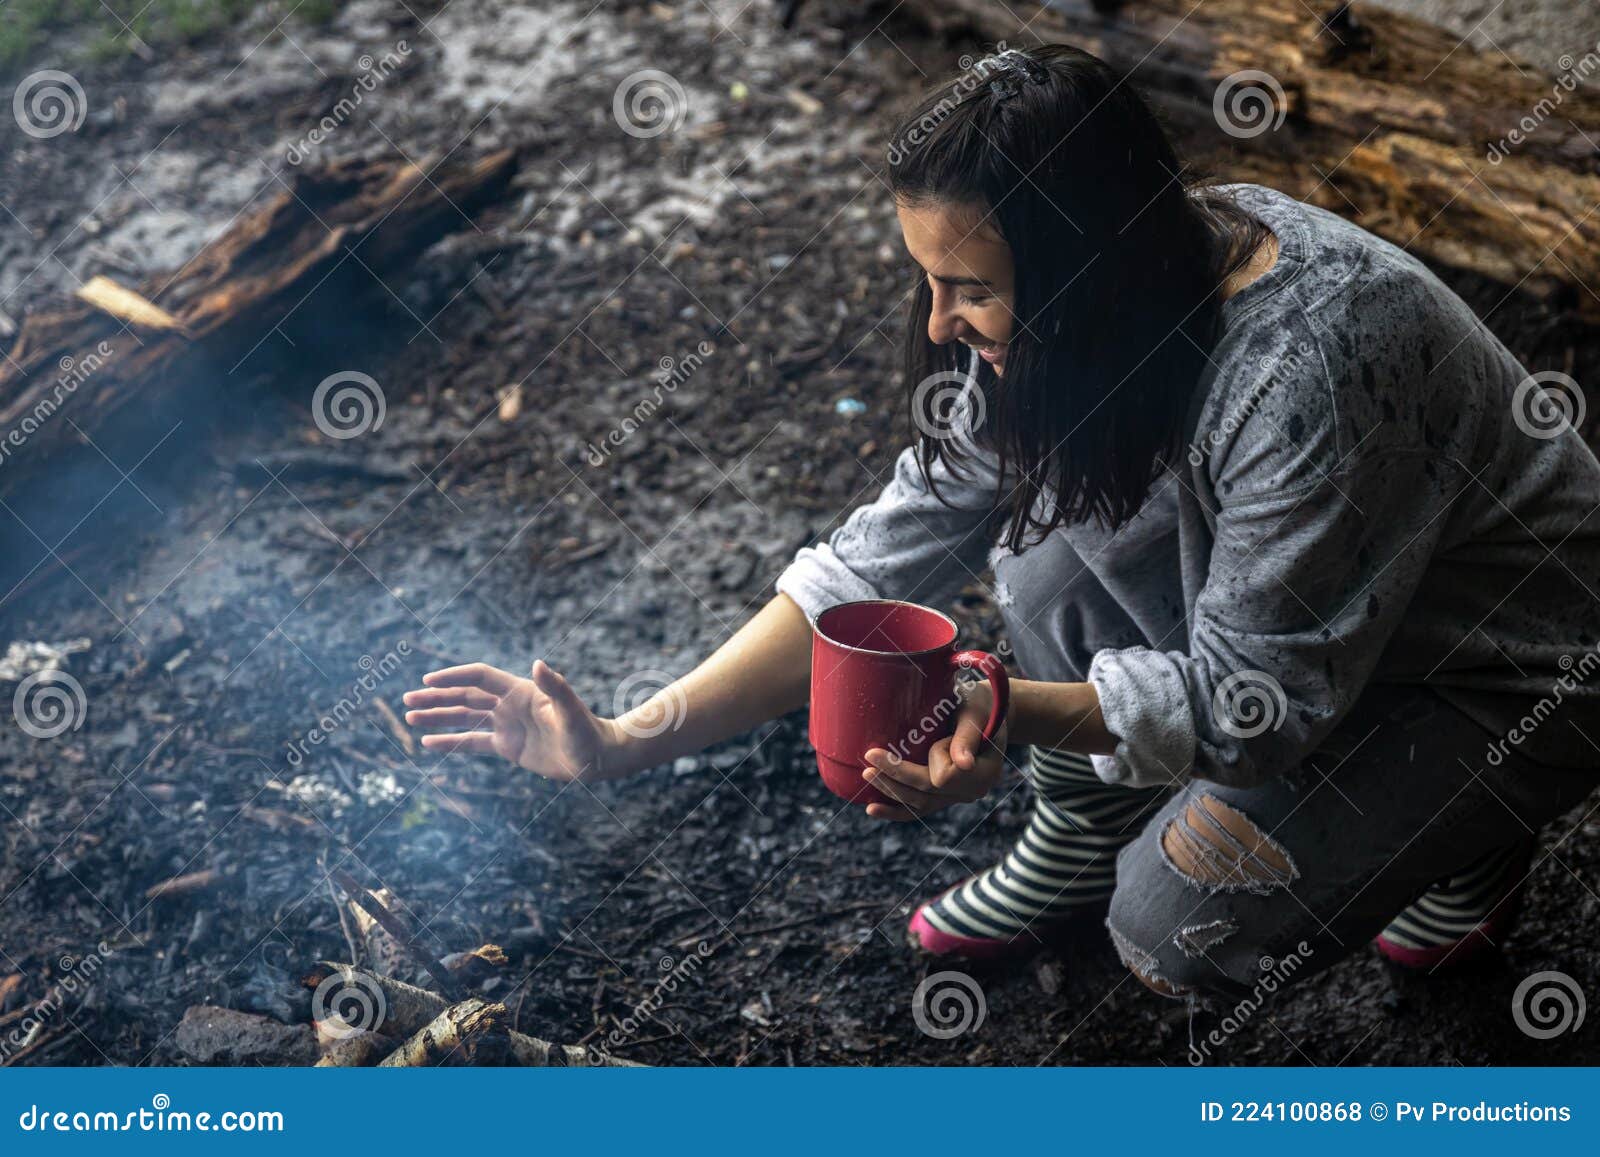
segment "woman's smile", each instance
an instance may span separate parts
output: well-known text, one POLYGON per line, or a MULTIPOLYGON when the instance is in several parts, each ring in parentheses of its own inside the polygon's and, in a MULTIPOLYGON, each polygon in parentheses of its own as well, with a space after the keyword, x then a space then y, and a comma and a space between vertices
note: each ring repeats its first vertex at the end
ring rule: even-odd
POLYGON ((978 356, 996 368, 997 373, 1002 369, 1007 347, 1006 343, 989 343, 984 345, 968 342, 966 344, 975 351, 978 356))

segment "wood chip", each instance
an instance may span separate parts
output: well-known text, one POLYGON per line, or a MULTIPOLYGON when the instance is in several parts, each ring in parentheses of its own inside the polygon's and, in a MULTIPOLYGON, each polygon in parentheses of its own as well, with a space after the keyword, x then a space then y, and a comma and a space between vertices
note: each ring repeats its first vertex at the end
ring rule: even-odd
POLYGON ((499 401, 498 416, 500 421, 508 423, 513 421, 521 414, 523 401, 523 385, 519 382, 505 388, 499 393, 499 401))
POLYGON ((786 89, 783 95, 801 114, 808 116, 812 116, 821 112, 824 107, 823 103, 800 89, 791 87, 786 89))
POLYGON ((102 275, 96 275, 76 291, 76 296, 87 303, 124 322, 147 330, 184 332, 185 328, 177 318, 137 293, 102 275))
POLYGON ((176 897, 211 887, 219 877, 219 873, 212 868, 201 871, 173 877, 157 883, 146 890, 145 897, 147 901, 176 897))

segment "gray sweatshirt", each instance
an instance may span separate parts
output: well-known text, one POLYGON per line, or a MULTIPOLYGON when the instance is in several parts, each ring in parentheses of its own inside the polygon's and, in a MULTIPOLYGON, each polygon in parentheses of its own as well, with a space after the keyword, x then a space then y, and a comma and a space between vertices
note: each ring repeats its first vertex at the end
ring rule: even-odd
MULTIPOLYGON (((1190 776, 1238 786, 1259 783, 1301 764, 1370 687, 1426 683, 1485 726, 1485 762, 1496 763, 1510 745, 1546 765, 1595 767, 1600 752, 1600 465, 1556 405, 1582 409, 1582 395, 1548 374, 1533 378, 1457 297, 1412 256, 1339 217, 1260 186, 1239 185, 1232 191, 1279 239, 1275 267, 1224 303, 1224 331, 1187 413, 1188 456, 1158 480, 1139 515, 1116 533, 1090 523, 1057 528, 1044 550, 1060 580, 1006 614, 1019 665, 1029 677, 1093 682, 1117 750, 1094 761, 1103 780, 1142 787, 1190 776)), ((1000 578, 1010 560, 986 538, 998 466, 992 454, 974 450, 963 478, 936 469, 942 500, 930 493, 909 448, 877 500, 855 510, 825 543, 801 549, 775 583, 811 616, 835 602, 874 597, 943 604, 991 563, 1000 578)))

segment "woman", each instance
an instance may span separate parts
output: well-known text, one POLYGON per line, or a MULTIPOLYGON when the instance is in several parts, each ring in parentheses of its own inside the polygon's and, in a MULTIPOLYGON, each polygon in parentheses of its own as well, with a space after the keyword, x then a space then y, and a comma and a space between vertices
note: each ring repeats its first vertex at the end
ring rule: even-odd
POLYGON ((935 745, 925 767, 866 751, 867 778, 897 803, 871 805, 869 815, 904 822, 983 795, 1000 781, 1006 742, 1029 745, 1034 816, 1006 859, 918 908, 910 932, 932 952, 992 957, 1025 948, 1075 914, 1103 913, 1121 958, 1149 988, 1170 995, 1248 990, 1266 959, 1296 954, 1302 976, 1376 937, 1385 955, 1418 968, 1458 962, 1494 945, 1506 931, 1539 826, 1584 798, 1600 766, 1600 688, 1583 681, 1594 668, 1600 559, 1600 466, 1570 426, 1548 422, 1554 402, 1459 300, 1414 258, 1339 218, 1262 187, 1186 188, 1171 144, 1143 101, 1095 57, 1062 46, 991 56, 929 95, 895 134, 889 174, 907 249, 921 267, 906 340, 906 378, 919 435, 881 495, 780 575, 776 597, 716 653, 661 695, 619 720, 598 719, 542 660, 526 680, 481 664, 435 672, 405 698, 430 747, 495 753, 552 779, 608 779, 662 763, 798 707, 807 696, 810 616, 839 601, 880 597, 938 603, 989 564, 1019 667, 1006 734, 981 744, 986 692, 975 691, 952 738, 935 745), (963 383, 959 406, 934 405, 950 380, 963 383))

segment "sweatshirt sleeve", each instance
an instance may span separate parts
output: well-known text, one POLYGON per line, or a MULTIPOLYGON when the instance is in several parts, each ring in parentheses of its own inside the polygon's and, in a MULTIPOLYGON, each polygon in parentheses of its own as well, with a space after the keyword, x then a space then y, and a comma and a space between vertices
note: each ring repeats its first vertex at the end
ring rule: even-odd
POLYGON ((1089 668, 1108 730, 1120 740, 1113 754, 1093 757, 1100 778, 1129 786, 1168 785, 1187 776, 1246 787, 1280 775, 1304 761, 1344 716, 1370 678, 1447 529, 1449 510, 1463 484, 1461 471, 1432 453, 1393 450, 1354 462, 1298 485, 1254 494, 1225 504, 1218 513, 1210 565, 1191 618, 1189 653, 1136 647, 1098 652, 1089 668))
POLYGON ((963 585, 983 572, 990 544, 985 529, 996 499, 997 461, 990 451, 976 450, 964 456, 955 475, 938 460, 929 468, 938 494, 928 488, 913 446, 900 453, 892 477, 875 500, 856 509, 825 543, 801 549, 776 581, 776 590, 790 596, 810 618, 840 602, 887 597, 937 606, 950 600, 963 585))

